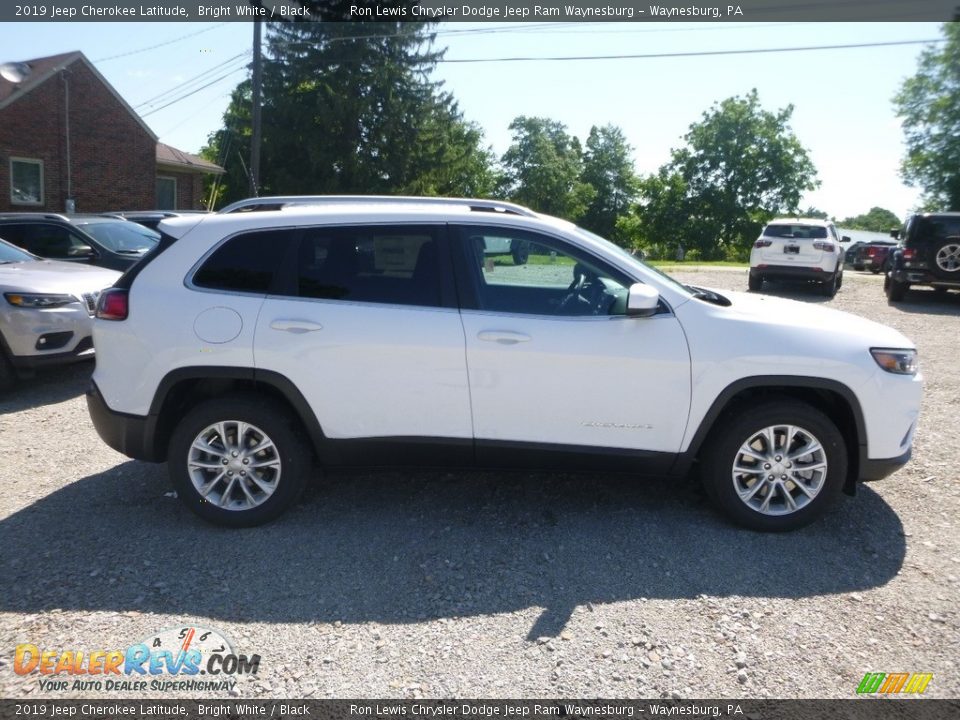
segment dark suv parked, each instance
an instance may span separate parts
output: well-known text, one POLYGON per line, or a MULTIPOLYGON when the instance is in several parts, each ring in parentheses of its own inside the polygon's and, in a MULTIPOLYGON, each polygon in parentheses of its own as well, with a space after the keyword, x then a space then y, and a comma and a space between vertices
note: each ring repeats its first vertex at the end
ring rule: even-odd
POLYGON ((960 212, 918 214, 910 216, 902 230, 891 233, 900 239, 901 245, 894 250, 890 268, 886 274, 884 286, 887 297, 892 301, 900 301, 911 286, 918 285, 930 286, 942 293, 952 288, 960 290, 960 212))
POLYGON ((159 236, 157 232, 123 219, 91 215, 63 215, 52 213, 0 213, 0 237, 40 257, 48 259, 82 263, 123 271, 130 267, 158 243, 159 236))

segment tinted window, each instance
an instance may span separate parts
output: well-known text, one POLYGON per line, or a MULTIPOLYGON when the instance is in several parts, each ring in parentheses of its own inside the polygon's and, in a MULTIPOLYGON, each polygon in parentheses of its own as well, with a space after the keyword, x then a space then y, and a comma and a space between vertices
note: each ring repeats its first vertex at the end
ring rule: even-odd
POLYGON ((934 217, 922 218, 920 231, 924 236, 936 240, 942 240, 948 238, 960 236, 960 217, 934 217))
POLYGON ((3 226, 0 230, 5 238, 24 248, 30 252, 41 257, 57 259, 74 259, 90 257, 93 251, 89 244, 81 237, 67 228, 59 225, 41 222, 18 225, 3 226))
POLYGON ((107 220, 82 223, 76 223, 79 227, 92 236, 104 246, 110 250, 123 254, 140 254, 155 246, 159 238, 157 232, 136 223, 121 220, 113 221, 107 220))
POLYGON ((200 287, 265 294, 270 290, 277 271, 289 245, 296 237, 297 231, 285 230, 273 230, 254 232, 235 236, 222 245, 208 258, 194 275, 193 283, 200 287))
POLYGON ((767 237, 803 239, 822 239, 827 237, 827 231, 825 227, 796 224, 771 224, 764 229, 763 235, 767 237))
POLYGON ((300 297, 324 299, 409 305, 438 306, 442 303, 437 234, 436 228, 420 226, 383 227, 315 228, 305 230, 298 252, 297 291, 300 297))
POLYGON ((460 241, 471 266, 480 309, 503 312, 544 315, 577 316, 624 315, 628 290, 626 282, 614 270, 559 240, 517 230, 500 228, 465 227, 460 229, 460 241))

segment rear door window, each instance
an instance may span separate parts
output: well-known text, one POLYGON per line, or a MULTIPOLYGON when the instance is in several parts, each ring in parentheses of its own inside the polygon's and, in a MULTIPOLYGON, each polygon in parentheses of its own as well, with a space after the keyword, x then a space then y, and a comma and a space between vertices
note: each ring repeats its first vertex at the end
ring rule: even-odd
POLYGON ((423 306, 441 306, 441 265, 439 249, 439 228, 432 226, 355 226, 351 227, 325 227, 305 229, 299 247, 297 261, 296 294, 302 298, 423 306))

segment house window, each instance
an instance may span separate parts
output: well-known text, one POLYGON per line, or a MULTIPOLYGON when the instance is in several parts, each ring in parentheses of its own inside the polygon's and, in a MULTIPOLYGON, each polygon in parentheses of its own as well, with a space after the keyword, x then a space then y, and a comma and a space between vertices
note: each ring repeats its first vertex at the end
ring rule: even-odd
POLYGON ((156 189, 157 209, 166 210, 173 210, 177 209, 177 183, 176 178, 170 177, 157 177, 156 182, 156 189))
POLYGON ((11 204, 26 205, 42 205, 44 201, 43 190, 43 164, 42 160, 10 157, 11 204))

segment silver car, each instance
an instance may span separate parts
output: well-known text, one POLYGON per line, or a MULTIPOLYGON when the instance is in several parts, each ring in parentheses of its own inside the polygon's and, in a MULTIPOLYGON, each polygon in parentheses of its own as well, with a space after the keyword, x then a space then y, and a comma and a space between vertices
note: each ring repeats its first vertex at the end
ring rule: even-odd
POLYGON ((100 291, 112 285, 120 276, 119 272, 102 268, 41 259, 0 239, 0 389, 13 383, 18 371, 46 364, 65 363, 92 357, 94 351, 91 336, 93 316, 100 291))

